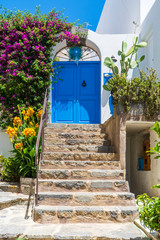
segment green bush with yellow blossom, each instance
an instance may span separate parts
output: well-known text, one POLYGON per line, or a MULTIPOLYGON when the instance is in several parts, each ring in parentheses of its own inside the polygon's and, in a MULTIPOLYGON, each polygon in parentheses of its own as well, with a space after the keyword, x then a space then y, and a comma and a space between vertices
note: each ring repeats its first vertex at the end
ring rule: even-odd
MULTIPOLYGON (((35 153, 35 149, 38 132, 42 110, 39 110, 37 113, 32 107, 28 107, 27 109, 22 107, 18 107, 19 111, 19 116, 14 117, 13 122, 13 126, 8 127, 6 132, 9 136, 10 140, 13 144, 13 148, 12 152, 14 157, 13 158, 13 164, 17 164, 15 165, 18 166, 18 173, 16 173, 16 175, 18 174, 18 177, 32 177, 32 178, 36 177, 35 153)), ((39 155, 41 151, 41 146, 39 149, 39 155)))

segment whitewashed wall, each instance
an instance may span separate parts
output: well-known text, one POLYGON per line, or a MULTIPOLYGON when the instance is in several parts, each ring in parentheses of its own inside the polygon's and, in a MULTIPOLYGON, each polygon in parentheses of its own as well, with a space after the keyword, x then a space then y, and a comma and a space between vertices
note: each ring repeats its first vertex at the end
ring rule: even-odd
POLYGON ((5 157, 9 157, 11 155, 10 152, 12 149, 12 145, 9 139, 8 134, 4 133, 6 132, 1 130, 0 133, 0 155, 3 155, 5 157))
POLYGON ((136 29, 136 25, 133 24, 133 22, 137 23, 139 26, 140 22, 140 0, 106 0, 99 23, 98 24, 96 32, 102 34, 128 34, 135 33, 136 29))
POLYGON ((106 0, 100 19, 97 28, 96 32, 102 34, 121 34, 138 33, 140 30, 140 26, 143 22, 156 0, 106 0))
MULTIPOLYGON (((93 42, 98 48, 101 54, 101 123, 105 122, 111 115, 110 116, 109 103, 109 99, 110 93, 104 90, 103 87, 103 73, 107 73, 112 71, 104 65, 104 61, 105 57, 111 57, 113 54, 117 60, 119 57, 117 53, 119 49, 121 49, 122 42, 123 40, 127 42, 128 44, 128 48, 132 45, 132 41, 134 34, 116 34, 112 35, 108 34, 100 34, 90 31, 89 30, 88 39, 88 43, 90 40, 90 47, 93 42)), ((129 72, 129 77, 132 77, 132 71, 129 72)), ((120 65, 117 66, 120 67, 120 65)))
POLYGON ((138 53, 140 54, 144 53, 146 57, 145 61, 142 63, 142 67, 146 72, 146 67, 152 67, 157 70, 156 71, 159 77, 160 77, 160 69, 159 65, 160 61, 160 26, 160 1, 157 0, 152 7, 145 19, 141 27, 140 39, 148 42, 148 46, 144 49, 143 49, 138 53))

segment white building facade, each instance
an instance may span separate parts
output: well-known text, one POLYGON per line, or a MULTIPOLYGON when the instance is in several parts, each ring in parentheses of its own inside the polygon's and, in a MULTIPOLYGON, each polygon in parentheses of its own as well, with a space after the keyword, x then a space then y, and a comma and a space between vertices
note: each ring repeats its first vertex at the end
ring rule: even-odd
MULTIPOLYGON (((139 51, 139 55, 145 54, 145 61, 141 63, 140 68, 146 70, 146 67, 152 67, 156 69, 159 77, 160 75, 160 70, 159 66, 160 62, 160 27, 159 29, 160 21, 160 1, 158 0, 106 0, 97 28, 96 32, 90 31, 89 29, 85 46, 95 51, 99 57, 100 71, 97 81, 99 81, 99 111, 97 111, 95 107, 95 113, 98 112, 98 123, 103 123, 112 116, 109 104, 110 91, 109 93, 102 88, 105 80, 104 75, 111 72, 105 65, 104 67, 104 58, 113 56, 117 59, 120 59, 117 53, 121 48, 122 41, 128 42, 128 49, 132 44, 133 36, 138 36, 140 41, 144 39, 148 44, 146 48, 139 51)), ((0 153, 6 157, 9 155, 9 150, 11 150, 11 145, 7 136, 6 133, 1 131, 0 134, 0 153)), ((158 165, 153 162, 153 172, 143 173, 146 182, 149 182, 149 179, 152 179, 152 182, 148 183, 149 188, 160 179, 160 174, 157 173, 155 178, 156 169, 158 165)), ((53 51, 53 59, 61 49, 66 47, 65 40, 64 42, 56 46, 53 51)), ((137 177, 141 183, 144 178, 139 177, 139 171, 131 171, 130 167, 128 170, 128 176, 137 177)), ((128 143, 127 148, 129 149, 133 139, 128 138, 128 143)), ((135 72, 130 71, 129 76, 130 78, 138 72, 135 72)), ((51 94, 50 102, 53 107, 53 98, 51 94)), ((52 118, 52 106, 51 108, 51 113, 50 122, 54 122, 52 118)), ((126 153, 130 160, 130 153, 126 153)), ((133 162, 128 164, 129 166, 133 166, 133 162)), ((153 146, 153 137, 151 140, 153 146)), ((141 192, 140 188, 137 193, 141 192)), ((79 73, 83 75, 83 71, 79 73)), ((83 103, 87 99, 83 99, 83 103)), ((84 109, 88 109, 84 105, 84 109)), ((132 177, 128 177, 130 181, 132 177)), ((134 185, 132 180, 132 185, 134 185)), ((84 81, 83 76, 82 79, 84 81)))

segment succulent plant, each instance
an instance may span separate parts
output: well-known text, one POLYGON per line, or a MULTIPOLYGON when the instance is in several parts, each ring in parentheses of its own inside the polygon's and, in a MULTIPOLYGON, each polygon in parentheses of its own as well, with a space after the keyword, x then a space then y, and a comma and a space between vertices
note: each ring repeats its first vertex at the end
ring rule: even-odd
POLYGON ((142 48, 147 46, 147 44, 146 42, 142 42, 138 43, 138 37, 134 37, 133 40, 133 45, 127 52, 127 43, 123 41, 122 42, 122 50, 120 50, 119 49, 118 54, 121 58, 120 63, 121 69, 119 70, 112 58, 108 57, 106 57, 104 61, 104 65, 105 65, 111 69, 114 75, 119 74, 126 77, 128 76, 128 73, 129 69, 133 69, 139 66, 139 63, 143 61, 145 57, 144 55, 142 56, 137 60, 137 52, 139 48, 142 48), (135 60, 132 60, 134 55, 135 55, 135 60))

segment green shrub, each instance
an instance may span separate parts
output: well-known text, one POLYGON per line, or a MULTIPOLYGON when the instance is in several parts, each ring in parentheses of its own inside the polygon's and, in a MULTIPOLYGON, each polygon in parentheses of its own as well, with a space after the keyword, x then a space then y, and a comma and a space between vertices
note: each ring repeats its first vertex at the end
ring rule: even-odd
POLYGON ((1 170, 1 179, 4 181, 19 181, 20 176, 19 175, 19 163, 16 158, 12 157, 6 158, 2 156, 0 156, 0 163, 2 167, 1 170))
POLYGON ((160 198, 158 197, 149 197, 146 193, 142 195, 139 195, 137 198, 137 203, 139 207, 138 206, 139 212, 139 217, 141 222, 152 231, 152 230, 156 230, 156 231, 160 230, 160 198))
POLYGON ((140 77, 134 77, 133 79, 129 80, 124 76, 116 75, 112 76, 114 77, 110 79, 109 78, 108 85, 104 85, 104 89, 112 92, 113 98, 113 102, 114 106, 119 104, 123 106, 125 111, 128 112, 130 109, 132 104, 140 103, 143 104, 145 113, 148 118, 152 117, 156 115, 160 112, 160 83, 157 77, 156 71, 154 69, 150 69, 148 74, 143 71, 140 71, 140 77))

